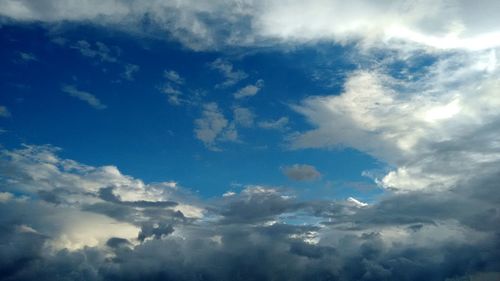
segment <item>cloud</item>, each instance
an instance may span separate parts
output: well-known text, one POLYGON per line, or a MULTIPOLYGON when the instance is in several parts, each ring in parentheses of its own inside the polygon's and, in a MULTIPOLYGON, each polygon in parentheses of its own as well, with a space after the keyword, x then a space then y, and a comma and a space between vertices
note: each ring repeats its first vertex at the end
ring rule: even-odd
POLYGON ((234 122, 238 125, 242 126, 243 127, 252 127, 254 123, 255 115, 250 109, 242 107, 235 107, 233 110, 234 122))
POLYGON ((92 58, 98 59, 103 62, 110 62, 114 63, 118 62, 117 56, 118 56, 119 51, 116 46, 112 49, 103 43, 96 41, 93 48, 92 44, 84 40, 80 40, 70 47, 79 51, 81 55, 92 58))
POLYGON ((236 2, 214 1, 195 6, 191 0, 180 3, 173 1, 155 1, 151 2, 114 0, 101 1, 87 0, 78 3, 56 0, 47 0, 35 4, 30 1, 1 0, 0 4, 3 8, 0 15, 16 21, 38 21, 55 23, 64 21, 83 22, 92 22, 100 25, 137 32, 168 32, 170 36, 187 46, 196 50, 232 46, 267 45, 271 42, 290 42, 305 43, 313 41, 332 40, 337 42, 362 41, 364 45, 402 46, 401 41, 416 45, 441 49, 484 49, 500 46, 500 41, 497 30, 500 23, 494 12, 500 8, 498 1, 484 1, 479 5, 474 5, 466 1, 456 1, 452 3, 445 1, 422 1, 409 3, 377 2, 364 0, 354 4, 346 4, 342 1, 315 0, 306 2, 296 0, 280 1, 254 1, 236 2), (144 28, 143 24, 145 19, 152 21, 156 29, 144 28))
MULTIPOLYGON (((114 166, 94 167, 59 157, 57 149, 49 146, 25 146, 19 149, 2 151, 0 159, 0 241, 0 275, 9 280, 224 280, 498 280, 500 264, 500 240, 499 149, 498 46, 498 1, 484 1, 479 4, 466 1, 362 2, 346 4, 342 1, 212 1, 200 4, 189 1, 120 1, 0 0, 3 21, 82 22, 129 31, 165 33, 193 50, 222 49, 238 46, 290 46, 328 41, 352 46, 357 70, 349 74, 340 93, 306 98, 292 108, 305 117, 312 128, 292 134, 289 145, 293 149, 351 147, 371 155, 387 165, 388 172, 372 177, 386 192, 375 201, 368 204, 352 197, 346 200, 302 199, 289 190, 259 185, 247 186, 240 192, 208 200, 194 199, 173 182, 151 183, 123 174, 114 166)), ((194 135, 210 149, 217 150, 220 142, 238 140, 238 126, 251 126, 249 111, 233 109, 234 120, 228 120, 216 103, 206 103, 195 122, 194 135)), ((115 62, 120 52, 103 44, 80 41, 72 46, 83 55, 107 62, 115 62)), ((218 87, 234 86, 249 76, 225 60, 219 59, 211 64, 226 79, 218 87)), ((65 85, 63 91, 96 106, 103 106, 94 96, 65 85)), ((284 128, 289 120, 284 118, 257 123, 261 128, 284 128)), ((241 95, 256 94, 261 87, 250 85, 241 95)), ((171 95, 178 89, 171 85, 171 95)))
MULTIPOLYGON (((306 117, 314 128, 293 138, 291 146, 295 148, 348 146, 365 152, 387 163, 393 169, 383 177, 376 177, 379 185, 390 189, 405 190, 423 189, 438 190, 452 188, 476 173, 489 172, 500 159, 496 143, 498 138, 492 133, 499 124, 500 118, 494 109, 498 105, 499 101, 495 94, 500 86, 495 78, 498 73, 498 64, 495 50, 467 53, 451 53, 446 56, 437 55, 431 63, 420 72, 414 72, 411 79, 395 77, 389 73, 390 63, 384 62, 385 66, 354 72, 348 77, 341 95, 310 97, 294 108, 306 117)), ((409 67, 420 58, 418 53, 398 61, 409 67)))
POLYGON ((19 52, 19 55, 22 60, 27 62, 30 61, 38 61, 37 57, 32 53, 23 52, 19 52))
POLYGON ((304 164, 293 164, 295 165, 287 166, 283 167, 282 170, 283 172, 289 179, 297 181, 306 181, 315 180, 321 177, 321 173, 317 171, 315 167, 310 165, 304 164))
POLYGON ((240 89, 236 92, 233 94, 234 98, 239 99, 247 97, 250 97, 255 95, 262 89, 263 85, 263 81, 264 80, 260 79, 254 84, 248 85, 240 89))
POLYGON ((234 70, 234 69, 233 65, 229 62, 220 58, 218 58, 210 64, 211 68, 218 71, 223 75, 226 80, 220 84, 217 84, 216 87, 228 87, 236 84, 242 80, 246 79, 249 76, 244 71, 240 70, 234 70))
POLYGON ((194 131, 196 138, 202 141, 205 145, 208 148, 215 151, 220 150, 217 146, 217 141, 231 140, 234 141, 237 137, 234 127, 230 126, 229 122, 224 116, 216 103, 208 103, 203 106, 202 117, 195 120, 195 127, 194 131))
POLYGON ((351 197, 349 197, 348 196, 347 201, 357 207, 364 207, 368 205, 367 203, 363 202, 360 201, 355 198, 351 197))
POLYGON ((184 82, 184 80, 176 71, 172 70, 165 70, 164 72, 164 76, 167 80, 176 84, 183 84, 184 82))
POLYGON ((283 130, 287 129, 287 126, 289 121, 288 117, 280 117, 280 118, 276 120, 260 121, 258 124, 259 127, 264 129, 277 130, 283 130))
POLYGON ((324 200, 301 200, 289 190, 259 185, 247 186, 240 192, 204 202, 208 214, 203 217, 188 219, 161 202, 170 200, 197 207, 180 193, 182 188, 173 183, 149 184, 122 174, 113 166, 93 167, 57 156, 58 149, 48 146, 26 146, 15 150, 3 150, 0 158, 1 188, 9 193, 0 203, 0 237, 4 246, 0 254, 0 270, 4 278, 14 280, 66 278, 92 280, 166 280, 199 280, 201 275, 210 280, 259 279, 291 280, 332 279, 355 280, 436 280, 497 277, 500 258, 497 250, 500 219, 498 207, 500 202, 497 189, 498 173, 480 175, 447 192, 415 192, 387 194, 377 202, 367 205, 354 198, 340 201, 324 200), (60 198, 59 203, 51 203, 38 196, 41 190, 54 192, 60 198), (160 204, 138 204, 141 200, 160 204), (118 208, 119 212, 110 212, 112 207, 118 208))
POLYGON ((140 69, 141 68, 137 65, 133 64, 127 64, 126 63, 125 68, 123 75, 124 78, 130 81, 132 81, 134 80, 134 76, 140 69))
POLYGON ((190 104, 195 103, 195 100, 191 98, 182 97, 184 93, 180 90, 180 86, 184 84, 185 79, 179 75, 176 71, 172 70, 165 70, 163 75, 166 81, 163 86, 160 87, 160 91, 168 96, 168 102, 172 105, 190 104))
POLYGON ((0 117, 10 117, 11 115, 11 114, 7 107, 5 106, 0 106, 0 117))
POLYGON ((99 110, 104 109, 108 106, 102 104, 100 100, 98 99, 93 95, 87 92, 79 90, 74 86, 70 85, 63 85, 60 90, 72 96, 87 103, 94 108, 99 110))
POLYGON ((182 92, 170 84, 168 83, 161 87, 160 90, 161 92, 167 95, 168 99, 168 102, 173 105, 180 105, 183 101, 183 99, 179 98, 182 96, 182 92))

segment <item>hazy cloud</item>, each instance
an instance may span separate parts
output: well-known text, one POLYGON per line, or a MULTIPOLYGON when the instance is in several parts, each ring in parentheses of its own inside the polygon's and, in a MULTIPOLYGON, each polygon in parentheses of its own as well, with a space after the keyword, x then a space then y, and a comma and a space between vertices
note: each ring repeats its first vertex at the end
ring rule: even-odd
POLYGON ((281 117, 278 119, 274 120, 260 121, 258 124, 259 127, 264 129, 279 130, 283 130, 287 129, 287 126, 289 121, 288 117, 281 117))
POLYGON ((235 70, 232 64, 232 63, 229 62, 220 58, 218 58, 210 64, 211 68, 218 71, 223 75, 226 80, 220 84, 217 84, 216 87, 228 87, 234 85, 240 81, 247 78, 249 76, 244 71, 240 70, 235 70))
POLYGON ((134 79, 135 74, 140 70, 140 67, 138 65, 132 64, 127 64, 126 63, 125 68, 123 75, 124 78, 130 81, 133 81, 134 79))
POLYGON ((7 107, 5 106, 0 106, 0 117, 10 117, 11 115, 11 114, 7 107))
POLYGON ((71 96, 76 98, 87 103, 91 106, 96 109, 105 109, 107 106, 101 103, 102 102, 93 95, 87 92, 79 90, 74 86, 70 85, 64 85, 61 87, 61 91, 65 92, 71 96))

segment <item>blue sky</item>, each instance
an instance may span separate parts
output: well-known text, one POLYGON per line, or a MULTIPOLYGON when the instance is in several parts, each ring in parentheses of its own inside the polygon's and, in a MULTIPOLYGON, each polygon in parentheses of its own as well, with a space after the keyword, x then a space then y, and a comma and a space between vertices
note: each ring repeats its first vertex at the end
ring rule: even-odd
POLYGON ((5 146, 12 148, 22 143, 35 144, 49 144, 62 148, 61 155, 95 166, 114 164, 125 173, 152 182, 173 180, 205 197, 219 196, 229 190, 238 189, 249 184, 261 184, 293 188, 309 197, 346 198, 353 195, 368 200, 381 191, 362 172, 385 167, 379 161, 361 152, 340 147, 325 151, 291 149, 286 138, 311 126, 291 107, 310 95, 339 94, 348 71, 357 67, 342 54, 350 51, 351 47, 325 44, 283 50, 276 48, 263 48, 258 52, 248 48, 241 48, 229 53, 213 51, 192 51, 174 42, 149 38, 133 39, 119 32, 109 34, 92 27, 75 27, 68 30, 50 32, 35 25, 3 27, 1 58, 7 63, 2 65, 2 101, 13 116, 1 120, 4 132, 1 137, 5 146), (251 114, 245 124, 236 124, 237 139, 218 142, 216 151, 195 136, 195 120, 200 118, 205 104, 216 103, 219 111, 228 122, 235 122, 234 109, 242 108, 251 114), (306 164, 316 167, 322 177, 304 183, 288 179, 281 170, 293 164, 306 164), (93 96, 101 103, 96 107, 63 91, 68 86, 93 96), (231 78, 212 66, 216 60, 232 68, 232 72, 242 74, 232 85, 221 85, 231 78), (262 85, 254 96, 235 98, 234 94, 248 85, 255 85, 261 79, 262 85), (172 103, 162 89, 168 85, 179 91, 186 102, 172 103), (172 82, 165 76, 165 72, 173 71, 183 83, 172 82), (276 124, 274 128, 261 128, 281 119, 286 123, 276 124), (133 65, 134 71, 126 77, 127 65, 133 65), (362 190, 350 186, 373 185, 362 190), (99 45, 106 47, 109 51, 99 50, 99 45), (31 58, 23 58, 23 54, 28 54, 31 58))
POLYGON ((0 215, 0 280, 88 280, 93 281, 134 280, 351 280, 376 281, 427 280, 431 281, 500 280, 500 78, 500 1, 445 0, 427 1, 247 0, 229 1, 161 0, 0 0, 0 215))

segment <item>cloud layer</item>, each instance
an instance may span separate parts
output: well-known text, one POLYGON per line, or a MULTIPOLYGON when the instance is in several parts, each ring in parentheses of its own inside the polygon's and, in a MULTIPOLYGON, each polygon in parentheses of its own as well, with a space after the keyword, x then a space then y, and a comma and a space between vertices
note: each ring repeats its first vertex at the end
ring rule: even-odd
POLYGON ((122 174, 113 166, 94 167, 58 157, 56 148, 44 146, 27 146, 16 150, 3 150, 1 159, 2 189, 0 204, 2 232, 0 271, 4 280, 51 280, 55 277, 76 280, 271 280, 462 280, 466 278, 498 278, 500 273, 496 272, 500 264, 498 228, 500 224, 499 198, 496 186, 498 176, 482 177, 459 186, 455 190, 438 193, 414 192, 387 196, 375 204, 368 205, 353 198, 343 201, 302 201, 289 191, 263 186, 247 186, 241 192, 229 194, 208 204, 198 201, 173 182, 149 184, 122 174))
POLYGON ((195 1, 136 1, 114 0, 97 1, 93 0, 77 1, 46 0, 34 2, 27 0, 18 1, 10 0, 1 0, 0 4, 2 8, 0 14, 6 18, 21 21, 59 22, 64 21, 93 22, 99 25, 111 26, 137 31, 146 29, 142 26, 146 19, 159 30, 166 30, 173 37, 193 49, 215 48, 224 46, 264 44, 269 41, 284 41, 303 42, 321 40, 332 40, 343 42, 360 39, 367 44, 404 41, 440 49, 482 49, 500 46, 498 27, 500 23, 496 14, 500 7, 499 1, 482 1, 477 5, 467 1, 377 1, 359 1, 355 4, 338 1, 315 0, 306 2, 294 0, 280 1, 212 1, 201 4, 195 1))

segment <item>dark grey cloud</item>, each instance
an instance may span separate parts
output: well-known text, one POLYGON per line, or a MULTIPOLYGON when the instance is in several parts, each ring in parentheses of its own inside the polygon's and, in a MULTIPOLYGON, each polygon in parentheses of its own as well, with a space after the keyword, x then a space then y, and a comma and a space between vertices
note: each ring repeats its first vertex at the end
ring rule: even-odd
MULTIPOLYGON (((500 275, 500 197, 498 193, 499 176, 493 169, 462 182, 451 190, 435 192, 420 190, 403 193, 387 193, 374 203, 362 207, 348 201, 300 200, 290 191, 272 187, 247 186, 241 192, 199 205, 206 210, 201 218, 189 218, 175 208, 188 203, 175 193, 168 193, 175 201, 162 199, 153 204, 152 198, 131 200, 127 187, 117 185, 122 180, 103 181, 102 176, 110 178, 120 174, 114 170, 103 170, 113 173, 91 173, 96 168, 85 166, 86 173, 69 185, 65 178, 77 179, 75 174, 83 165, 71 162, 71 168, 48 147, 32 147, 27 150, 5 151, 1 161, 2 189, 11 192, 0 201, 0 280, 172 280, 445 280, 496 280, 500 275), (50 175, 50 181, 60 187, 53 188, 26 176, 25 171, 39 171, 40 163, 57 165, 65 163, 66 169, 50 175), (23 198, 5 179, 15 179, 23 189, 40 187, 23 198), (100 187, 95 189, 93 184, 98 177, 100 187)), ((156 190, 154 186, 138 184, 135 188, 141 187, 150 193, 156 190)))
POLYGON ((321 173, 317 171, 315 167, 310 165, 304 164, 295 164, 290 166, 286 166, 282 168, 283 173, 290 179, 297 181, 306 181, 313 180, 317 179, 321 177, 321 173))

